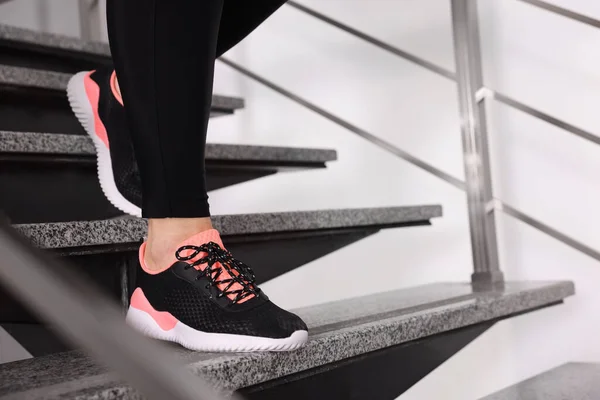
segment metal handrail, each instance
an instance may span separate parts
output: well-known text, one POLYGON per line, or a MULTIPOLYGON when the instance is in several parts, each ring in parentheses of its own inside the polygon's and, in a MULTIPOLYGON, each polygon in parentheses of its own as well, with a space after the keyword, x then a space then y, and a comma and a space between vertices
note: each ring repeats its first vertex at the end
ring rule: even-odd
MULTIPOLYGON (((291 100, 343 127, 381 148, 426 171, 462 191, 466 191, 466 185, 464 181, 445 172, 421 159, 374 135, 329 112, 313 103, 266 79, 226 57, 220 57, 220 61, 249 78, 258 82, 291 100)), ((595 259, 600 261, 600 253, 592 248, 533 218, 496 198, 492 207, 528 224, 571 247, 582 252, 595 259)))
POLYGON ((116 371, 149 399, 156 400, 217 400, 221 399, 203 380, 184 368, 183 360, 179 360, 166 348, 161 347, 135 332, 125 324, 121 311, 94 286, 73 271, 67 271, 64 265, 55 260, 48 254, 34 248, 8 226, 3 226, 0 220, 0 283, 40 317, 50 323, 62 337, 80 346, 106 365, 116 371))
MULTIPOLYGON (((343 23, 310 8, 293 1, 287 1, 289 6, 331 25, 391 53, 450 80, 456 81, 456 73, 359 31, 343 23)), ((484 87, 481 93, 482 99, 490 98, 537 118, 600 146, 600 137, 565 121, 559 119, 492 89, 484 87)), ((501 211, 535 228, 561 242, 591 257, 600 262, 600 252, 553 228, 505 203, 498 199, 494 199, 492 206, 497 211, 501 211)), ((229 60, 222 61, 249 77, 268 86, 285 96, 338 123, 339 117, 330 118, 331 114, 303 99, 298 102, 298 96, 272 83, 256 74, 229 60)), ((412 155, 407 158, 400 155, 406 152, 384 141, 388 151, 429 172, 446 182, 462 190, 466 188, 465 182, 449 175, 412 155)), ((523 2, 600 29, 600 21, 539 0, 518 0, 523 2)), ((372 134, 368 133, 360 135, 380 147, 383 141, 372 134)), ((363 132, 344 120, 342 126, 350 126, 363 132)))

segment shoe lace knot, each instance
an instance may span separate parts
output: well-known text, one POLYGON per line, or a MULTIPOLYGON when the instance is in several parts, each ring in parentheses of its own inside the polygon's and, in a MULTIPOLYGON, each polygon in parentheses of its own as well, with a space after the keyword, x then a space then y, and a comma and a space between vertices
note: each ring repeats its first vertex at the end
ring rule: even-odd
POLYGON ((218 298, 226 297, 230 299, 233 304, 236 304, 250 296, 260 297, 260 291, 255 284, 256 278, 254 273, 250 267, 233 257, 230 252, 224 249, 214 242, 209 242, 200 246, 188 245, 180 247, 176 252, 176 257, 178 261, 188 262, 193 260, 201 253, 205 253, 204 256, 188 264, 185 269, 195 268, 195 267, 206 264, 206 268, 200 269, 196 268, 198 271, 196 281, 204 277, 208 280, 207 288, 211 285, 219 290, 218 298))

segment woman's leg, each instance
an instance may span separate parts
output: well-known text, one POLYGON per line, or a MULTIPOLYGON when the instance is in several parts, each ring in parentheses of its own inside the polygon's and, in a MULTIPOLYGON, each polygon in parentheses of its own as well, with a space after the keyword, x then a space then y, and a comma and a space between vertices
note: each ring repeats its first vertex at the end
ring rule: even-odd
POLYGON ((208 200, 205 178, 204 155, 207 126, 210 113, 215 55, 223 0, 110 0, 106 3, 111 49, 129 124, 142 184, 143 216, 149 218, 148 243, 146 257, 149 268, 161 268, 172 256, 170 252, 173 246, 196 233, 211 228, 208 200))
POLYGON ((143 203, 143 216, 149 218, 147 259, 150 266, 158 268, 164 263, 172 246, 195 233, 212 228, 205 182, 204 153, 207 126, 210 112, 215 57, 220 56, 248 35, 283 4, 286 0, 257 0, 250 9, 239 0, 204 0, 200 2, 185 0, 109 0, 107 6, 110 41, 121 92, 125 104, 142 183, 143 203))
POLYGON ((209 217, 209 212, 204 177, 204 151, 207 127, 211 104, 214 64, 223 0, 108 0, 107 15, 111 49, 130 128, 142 182, 144 216, 150 218, 164 218, 209 217))
MULTIPOLYGON (((142 182, 143 202, 143 215, 149 219, 148 241, 140 247, 140 265, 127 317, 130 324, 151 337, 177 342, 193 350, 222 351, 293 350, 307 341, 307 327, 300 318, 275 306, 256 285, 250 269, 226 251, 217 231, 211 228, 204 175, 204 152, 208 120, 211 106, 213 73, 219 35, 226 39, 220 51, 225 51, 257 26, 270 12, 239 14, 227 9, 235 18, 232 25, 219 34, 219 27, 224 4, 223 0, 108 0, 108 22, 111 48, 142 182)), ((246 5, 256 12, 256 1, 246 5)))

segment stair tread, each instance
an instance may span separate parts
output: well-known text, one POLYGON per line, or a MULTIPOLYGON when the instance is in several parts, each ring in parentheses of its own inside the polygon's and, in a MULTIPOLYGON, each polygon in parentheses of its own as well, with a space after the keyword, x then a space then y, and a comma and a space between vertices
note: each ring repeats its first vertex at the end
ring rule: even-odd
MULTIPOLYGON (((286 162, 300 162, 323 163, 337 160, 336 150, 328 149, 243 145, 207 143, 205 158, 209 160, 286 162)), ((72 155, 95 155, 96 151, 92 141, 88 136, 80 135, 27 132, 0 131, 0 153, 39 154, 72 155)))
POLYGON ((521 382, 481 399, 482 400, 561 400, 565 399, 574 400, 591 400, 600 398, 600 364, 594 363, 568 363, 521 382))
MULTIPOLYGON (((203 375, 214 385, 231 391, 356 356, 459 328, 535 310, 541 307, 553 305, 574 294, 573 283, 565 282, 509 282, 502 288, 474 290, 469 283, 441 283, 403 289, 303 308, 294 311, 307 321, 311 333, 308 344, 296 352, 284 353, 224 354, 191 352, 174 345, 169 345, 179 356, 185 359, 192 371, 203 375)), ((120 382, 79 352, 69 352, 0 365, 0 399, 9 393, 32 399, 42 398, 47 399, 87 396, 102 399, 126 398, 133 393, 131 388, 120 382)))
MULTIPOLYGON (((391 226, 413 222, 423 221, 442 216, 442 208, 438 205, 326 210, 224 215, 212 217, 213 225, 225 236, 296 231, 304 231, 387 225, 391 226)), ((131 217, 124 217, 106 220, 41 223, 14 225, 16 229, 31 240, 37 247, 50 249, 132 243, 143 241, 147 225, 145 220, 131 217)))
POLYGON ((62 50, 80 52, 103 56, 110 56, 110 49, 107 43, 87 41, 77 38, 62 35, 40 32, 18 27, 7 25, 0 25, 0 40, 14 42, 31 44, 43 47, 52 48, 62 50))
MULTIPOLYGON (((59 91, 65 91, 69 80, 72 75, 65 73, 5 65, 0 65, 0 85, 27 87, 59 91)), ((213 95, 212 106, 217 108, 232 109, 240 109, 244 107, 244 100, 240 98, 218 95, 213 95)))

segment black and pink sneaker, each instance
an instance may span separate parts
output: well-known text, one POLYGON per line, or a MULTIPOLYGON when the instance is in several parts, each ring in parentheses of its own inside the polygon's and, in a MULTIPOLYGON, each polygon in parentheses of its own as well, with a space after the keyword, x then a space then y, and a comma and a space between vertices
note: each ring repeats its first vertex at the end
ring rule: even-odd
POLYGON ((250 268, 234 258, 224 247, 218 232, 213 229, 193 236, 173 249, 173 261, 159 271, 149 270, 145 264, 145 243, 140 248, 140 268, 135 279, 135 286, 127 316, 127 323, 145 335, 156 339, 175 342, 191 350, 202 351, 248 352, 255 351, 288 351, 298 349, 308 340, 308 329, 304 322, 297 316, 274 305, 254 282, 254 274, 250 268))
POLYGON ((94 71, 85 71, 77 73, 70 79, 67 89, 67 94, 72 110, 88 134, 92 139, 97 151, 97 161, 98 175, 101 188, 108 199, 114 206, 125 213, 140 217, 142 200, 141 185, 138 168, 129 131, 122 99, 116 87, 116 76, 113 70, 106 68, 102 68, 94 71))

